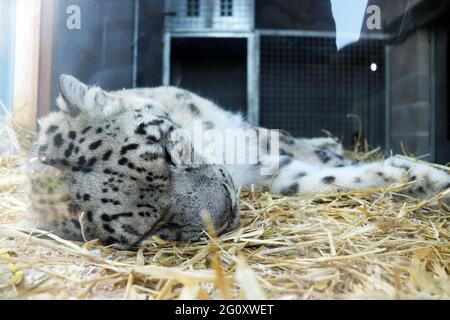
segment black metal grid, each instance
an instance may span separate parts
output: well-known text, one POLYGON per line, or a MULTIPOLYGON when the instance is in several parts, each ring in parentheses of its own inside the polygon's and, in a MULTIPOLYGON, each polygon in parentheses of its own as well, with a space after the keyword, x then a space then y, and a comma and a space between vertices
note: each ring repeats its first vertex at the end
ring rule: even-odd
POLYGON ((167 10, 173 14, 167 17, 167 27, 168 31, 181 31, 185 32, 194 31, 215 30, 219 31, 242 30, 250 30, 253 11, 252 1, 246 0, 166 0, 166 4, 167 10))
POLYGON ((229 16, 227 17, 233 16, 233 0, 220 0, 220 15, 223 16, 229 16))
POLYGON ((187 0, 186 3, 187 8, 186 9, 186 15, 189 17, 198 17, 200 13, 200 1, 198 0, 187 0))
POLYGON ((277 36, 262 36, 260 43, 260 124, 265 127, 284 129, 297 136, 312 137, 323 135, 323 128, 342 139, 347 146, 351 145, 358 134, 358 121, 353 118, 348 118, 347 114, 355 114, 361 119, 363 128, 362 137, 368 140, 372 146, 384 145, 385 105, 384 44, 378 40, 366 40, 355 43, 337 52, 334 37, 317 37, 277 36), (378 66, 375 72, 370 69, 372 62, 378 66))

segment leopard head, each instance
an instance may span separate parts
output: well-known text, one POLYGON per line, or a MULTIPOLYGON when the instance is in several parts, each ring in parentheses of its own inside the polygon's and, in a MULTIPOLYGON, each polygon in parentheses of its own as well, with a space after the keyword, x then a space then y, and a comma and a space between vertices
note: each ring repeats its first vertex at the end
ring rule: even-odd
POLYGON ((143 97, 116 95, 95 87, 89 87, 71 76, 63 75, 60 79, 60 95, 57 100, 59 111, 53 112, 41 119, 36 145, 38 160, 43 164, 60 169, 66 176, 72 200, 86 214, 86 223, 81 226, 88 238, 99 238, 107 242, 118 243, 120 247, 127 248, 137 245, 150 236, 159 234, 173 240, 187 240, 198 237, 204 227, 202 214, 208 211, 217 230, 226 231, 236 224, 238 213, 234 184, 226 169, 217 165, 207 164, 195 165, 185 162, 187 155, 192 156, 193 147, 189 139, 178 133, 178 128, 158 101, 143 97))

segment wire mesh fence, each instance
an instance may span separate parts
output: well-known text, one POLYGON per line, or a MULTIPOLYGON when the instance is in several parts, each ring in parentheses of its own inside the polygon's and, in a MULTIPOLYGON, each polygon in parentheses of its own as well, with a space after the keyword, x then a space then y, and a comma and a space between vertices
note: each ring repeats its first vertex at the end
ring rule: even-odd
POLYGON ((343 139, 348 146, 354 141, 354 137, 360 134, 372 145, 384 145, 385 107, 385 66, 384 43, 379 40, 362 40, 337 52, 334 37, 285 36, 262 36, 260 43, 260 119, 261 125, 272 128, 282 128, 298 136, 312 137, 320 135, 323 128, 343 139), (350 114, 355 115, 361 120, 362 133, 358 131, 360 126, 355 117, 346 117, 350 114))
MULTIPOLYGON (((281 33, 270 34, 270 29, 269 34, 261 32, 259 51, 255 53, 260 58, 259 75, 259 117, 261 126, 284 129, 295 135, 309 137, 321 135, 324 129, 343 139, 347 146, 352 144, 356 136, 360 136, 374 146, 384 146, 385 134, 385 44, 382 40, 370 39, 362 39, 337 52, 335 35, 331 32, 317 32, 303 35, 288 35, 281 33), (353 114, 357 117, 346 117, 353 114)), ((171 12, 166 21, 166 30, 171 33, 190 32, 196 33, 197 37, 206 32, 252 31, 254 5, 253 1, 235 0, 167 0, 167 9, 171 12)), ((250 52, 250 57, 256 56, 250 52)))

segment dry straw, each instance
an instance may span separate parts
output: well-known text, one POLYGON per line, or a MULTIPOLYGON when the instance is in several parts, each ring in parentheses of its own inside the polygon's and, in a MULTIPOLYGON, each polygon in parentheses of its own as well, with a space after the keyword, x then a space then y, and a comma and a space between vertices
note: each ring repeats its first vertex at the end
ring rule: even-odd
MULTIPOLYGON (((27 215, 29 203, 25 188, 27 180, 21 166, 27 155, 4 157, 0 159, 0 299, 7 299, 215 299, 356 299, 365 298, 388 299, 450 299, 449 265, 450 249, 449 209, 439 200, 449 194, 450 189, 429 201, 420 201, 397 194, 408 185, 397 185, 384 189, 376 189, 310 197, 283 197, 264 192, 240 192, 240 202, 242 216, 239 229, 216 238, 213 230, 205 233, 202 240, 189 243, 175 243, 156 238, 148 241, 136 252, 118 251, 95 242, 73 243, 39 230, 19 228, 13 224, 27 215)), ((360 153, 360 157, 371 159, 380 154, 376 151, 360 153)))

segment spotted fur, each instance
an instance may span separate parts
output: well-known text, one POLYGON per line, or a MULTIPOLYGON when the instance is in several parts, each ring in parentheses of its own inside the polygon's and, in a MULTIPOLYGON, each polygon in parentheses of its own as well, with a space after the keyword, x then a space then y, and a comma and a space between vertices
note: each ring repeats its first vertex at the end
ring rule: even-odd
POLYGON ((189 141, 176 139, 171 133, 177 124, 172 121, 159 102, 140 98, 126 98, 105 92, 97 87, 89 88, 71 77, 63 76, 61 80, 61 95, 58 99, 59 111, 50 114, 40 121, 40 132, 35 153, 36 159, 31 166, 34 175, 39 176, 45 172, 64 177, 68 188, 66 203, 71 205, 72 211, 55 209, 58 198, 44 206, 37 206, 37 199, 42 199, 42 195, 33 191, 33 204, 40 217, 52 217, 45 225, 66 238, 91 240, 99 238, 106 244, 117 244, 119 248, 126 249, 137 246, 154 235, 162 235, 171 240, 190 240, 198 238, 205 227, 203 215, 210 215, 217 232, 224 232, 234 227, 238 219, 239 209, 236 203, 235 187, 231 178, 221 166, 215 165, 190 166, 177 163, 179 144, 190 144, 189 141), (86 219, 80 223, 80 212, 86 219), (61 214, 56 215, 55 210, 61 214))
MULTIPOLYGON (((399 181, 413 181, 407 194, 419 198, 428 198, 449 187, 450 177, 447 173, 427 165, 418 164, 395 157, 377 163, 360 163, 344 157, 342 145, 331 138, 301 139, 282 132, 279 143, 280 157, 273 157, 266 153, 257 154, 255 164, 218 166, 220 155, 206 155, 205 164, 187 166, 183 160, 190 155, 187 150, 196 155, 192 141, 176 134, 178 128, 186 129, 194 137, 195 122, 200 122, 205 130, 205 138, 202 143, 205 148, 218 143, 214 133, 232 129, 253 128, 238 114, 232 114, 196 94, 175 87, 166 87, 106 92, 99 88, 87 86, 70 76, 61 76, 61 94, 57 101, 60 111, 52 113, 42 119, 34 153, 35 159, 31 166, 33 181, 33 207, 48 228, 67 238, 89 240, 99 238, 107 244, 113 243, 125 249, 137 246, 155 234, 171 240, 190 240, 198 238, 204 228, 204 215, 209 214, 217 232, 225 232, 236 226, 239 212, 235 186, 270 188, 272 192, 288 195, 325 193, 351 189, 383 187, 399 181), (57 181, 61 186, 46 189, 37 187, 44 178, 57 181), (264 166, 272 169, 263 176, 260 170, 264 166)), ((274 142, 267 138, 261 143, 270 148, 274 142)), ((254 128, 262 137, 263 128, 254 128)), ((248 152, 251 156, 256 150, 251 148, 248 152)))

